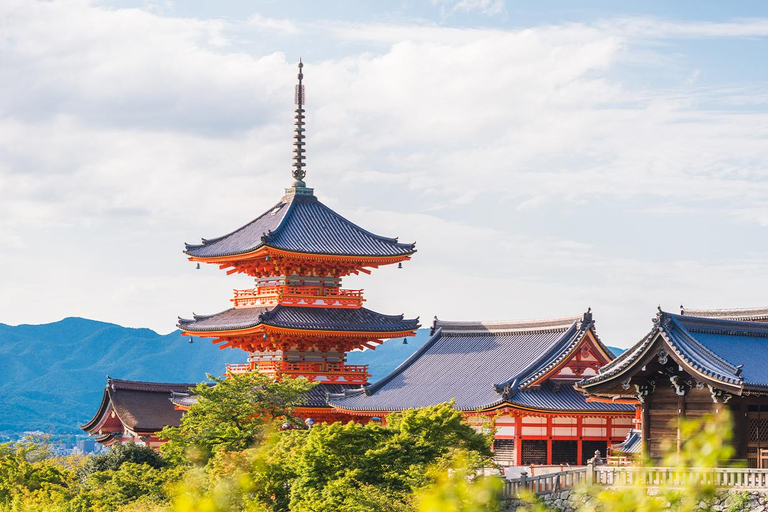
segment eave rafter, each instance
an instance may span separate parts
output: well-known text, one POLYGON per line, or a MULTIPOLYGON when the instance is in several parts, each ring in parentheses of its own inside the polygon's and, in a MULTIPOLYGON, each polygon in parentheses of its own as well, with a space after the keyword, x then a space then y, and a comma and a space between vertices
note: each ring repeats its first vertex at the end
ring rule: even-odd
POLYGON ((291 252, 264 246, 254 251, 239 255, 220 257, 189 257, 189 261, 216 264, 229 275, 237 273, 243 273, 252 277, 264 277, 276 275, 310 275, 342 277, 352 274, 364 273, 369 274, 371 269, 375 269, 380 266, 403 262, 410 259, 410 255, 403 255, 380 257, 333 255, 291 252))
POLYGON ((236 348, 252 352, 263 351, 289 350, 294 347, 307 346, 313 346, 322 351, 337 350, 343 352, 347 352, 351 350, 367 348, 373 350, 386 339, 414 336, 414 331, 378 332, 306 330, 281 328, 262 324, 248 329, 227 331, 182 331, 182 335, 209 338, 213 338, 213 343, 218 344, 220 349, 229 348, 236 348))

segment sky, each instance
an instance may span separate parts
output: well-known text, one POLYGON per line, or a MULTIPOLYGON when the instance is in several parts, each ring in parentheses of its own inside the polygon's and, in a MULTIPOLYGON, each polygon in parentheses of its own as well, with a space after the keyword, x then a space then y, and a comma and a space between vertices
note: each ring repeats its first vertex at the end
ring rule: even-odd
POLYGON ((2 1, 0 10, 0 323, 45 323, 74 315, 170 333, 178 318, 227 310, 233 288, 247 288, 252 280, 186 261, 182 244, 227 234, 273 206, 290 183, 293 88, 298 58, 303 58, 307 104, 307 184, 326 205, 373 232, 417 243, 418 253, 400 269, 388 268, 345 279, 345 287, 366 289, 367 307, 383 313, 419 316, 424 327, 436 316, 445 320, 509 320, 577 315, 592 307, 599 335, 609 345, 627 347, 648 332, 658 304, 666 310, 768 306, 768 3, 761 1, 517 1, 513 0, 295 1, 2 1))

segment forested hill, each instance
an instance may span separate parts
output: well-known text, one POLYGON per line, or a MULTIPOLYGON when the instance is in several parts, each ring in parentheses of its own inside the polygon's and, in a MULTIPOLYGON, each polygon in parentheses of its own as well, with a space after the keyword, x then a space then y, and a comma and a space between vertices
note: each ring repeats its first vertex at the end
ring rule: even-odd
MULTIPOLYGON (((177 331, 167 335, 161 335, 149 329, 128 328, 113 324, 78 318, 69 318, 51 324, 10 326, 0 323, 0 433, 14 434, 32 430, 54 433, 79 432, 79 425, 89 420, 98 408, 107 375, 119 379, 193 383, 205 380, 206 373, 222 375, 226 363, 245 363, 245 354, 238 350, 220 350, 208 340, 196 338, 193 344, 177 331)), ((383 377, 428 340, 428 329, 420 329, 415 338, 409 338, 405 345, 402 338, 389 340, 375 350, 349 353, 349 364, 368 364, 372 383, 383 377)), ((623 350, 611 348, 617 356, 623 350)))
MULTIPOLYGON (((120 379, 192 383, 205 380, 206 373, 218 375, 223 373, 225 364, 245 362, 245 354, 238 350, 220 350, 208 340, 196 339, 192 344, 177 331, 167 335, 160 335, 149 329, 128 328, 113 324, 78 318, 68 318, 51 324, 10 326, 0 323, 0 433, 18 433, 30 430, 58 433, 77 432, 79 425, 89 420, 98 408, 107 375, 120 379)), ((426 341, 429 331, 422 329, 415 338, 409 338, 406 345, 400 338, 389 341, 375 350, 349 354, 350 364, 369 364, 374 381, 384 376, 426 341)))

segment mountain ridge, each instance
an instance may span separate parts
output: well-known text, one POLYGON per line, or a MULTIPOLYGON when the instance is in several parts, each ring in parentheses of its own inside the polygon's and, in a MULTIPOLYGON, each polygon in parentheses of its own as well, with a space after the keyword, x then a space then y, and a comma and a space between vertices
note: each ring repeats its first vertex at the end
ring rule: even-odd
MULTIPOLYGON (((206 380, 206 374, 219 375, 224 373, 226 363, 245 363, 247 356, 243 351, 230 349, 221 350, 206 339, 195 338, 193 343, 178 330, 164 335, 144 327, 123 327, 118 324, 79 317, 68 317, 58 321, 44 324, 26 324, 12 325, 0 323, 0 433, 13 434, 35 430, 56 434, 79 433, 79 425, 87 422, 98 409, 107 375, 116 379, 162 382, 196 383, 206 380)), ((429 329, 419 329, 414 337, 409 337, 406 344, 399 338, 388 340, 374 350, 349 352, 348 364, 369 364, 370 382, 374 382, 386 376, 429 339, 429 329)), ((624 350, 609 347, 617 356, 624 350)))
MULTIPOLYGON (((207 340, 195 338, 193 343, 178 331, 160 334, 148 328, 124 327, 118 324, 79 317, 68 317, 58 321, 42 324, 27 324, 11 325, 0 322, 0 433, 13 434, 34 430, 57 434, 77 433, 80 425, 88 421, 98 408, 107 376, 128 380, 195 383, 204 381, 207 374, 220 375, 224 373, 226 363, 244 363, 247 357, 243 351, 228 349, 221 350, 207 340)), ((350 353, 350 364, 368 364, 373 381, 384 376, 421 345, 429 335, 424 328, 404 346, 400 339, 388 340, 375 351, 350 353)))

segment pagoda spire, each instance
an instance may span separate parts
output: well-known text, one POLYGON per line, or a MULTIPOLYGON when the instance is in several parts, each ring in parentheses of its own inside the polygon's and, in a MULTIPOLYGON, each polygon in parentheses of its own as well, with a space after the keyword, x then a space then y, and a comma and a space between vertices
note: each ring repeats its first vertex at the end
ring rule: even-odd
POLYGON ((303 78, 303 63, 300 58, 298 65, 298 83, 295 87, 295 102, 297 106, 295 111, 294 150, 292 175, 294 179, 294 187, 305 187, 303 180, 306 174, 305 167, 305 140, 304 127, 305 123, 304 116, 305 111, 303 107, 304 106, 305 96, 304 86, 302 82, 303 78))

